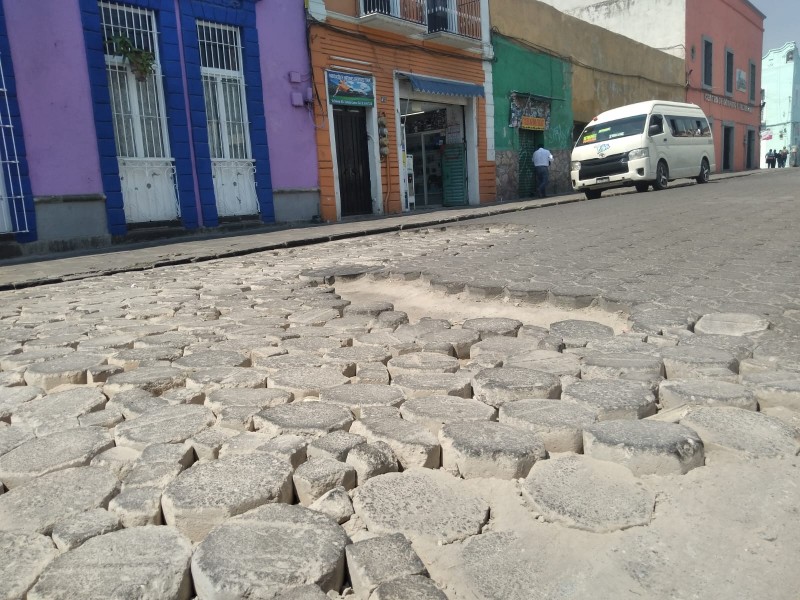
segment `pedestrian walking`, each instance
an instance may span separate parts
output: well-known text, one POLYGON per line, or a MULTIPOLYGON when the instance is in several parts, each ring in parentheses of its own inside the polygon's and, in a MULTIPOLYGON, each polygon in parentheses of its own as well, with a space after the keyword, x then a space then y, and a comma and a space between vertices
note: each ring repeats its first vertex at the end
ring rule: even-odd
POLYGON ((771 169, 775 168, 776 160, 776 155, 774 150, 770 149, 765 157, 768 168, 771 169))
POLYGON ((539 144, 536 150, 533 154, 533 163, 535 170, 538 196, 543 198, 547 196, 546 190, 549 180, 549 168, 554 159, 550 151, 544 148, 543 144, 539 144))
POLYGON ((779 153, 779 167, 781 168, 785 168, 788 156, 788 149, 784 146, 779 153))

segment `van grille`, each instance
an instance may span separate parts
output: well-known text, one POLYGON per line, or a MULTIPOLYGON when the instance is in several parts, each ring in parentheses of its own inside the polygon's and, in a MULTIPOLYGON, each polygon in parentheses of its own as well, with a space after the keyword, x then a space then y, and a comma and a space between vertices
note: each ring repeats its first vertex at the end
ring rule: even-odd
POLYGON ((626 173, 628 172, 628 165, 627 154, 623 153, 596 159, 581 161, 581 168, 579 172, 579 179, 583 180, 626 173))

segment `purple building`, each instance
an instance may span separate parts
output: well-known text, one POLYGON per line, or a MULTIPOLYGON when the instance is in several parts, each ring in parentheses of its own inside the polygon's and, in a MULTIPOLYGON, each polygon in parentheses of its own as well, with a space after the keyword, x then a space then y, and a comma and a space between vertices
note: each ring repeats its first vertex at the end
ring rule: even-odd
POLYGON ((0 6, 0 124, 0 159, 4 168, 0 183, 0 237, 17 241, 17 254, 33 248, 54 249, 103 244, 131 236, 138 229, 177 227, 188 229, 213 228, 230 221, 307 221, 320 211, 304 5, 261 0, 4 0, 0 6))

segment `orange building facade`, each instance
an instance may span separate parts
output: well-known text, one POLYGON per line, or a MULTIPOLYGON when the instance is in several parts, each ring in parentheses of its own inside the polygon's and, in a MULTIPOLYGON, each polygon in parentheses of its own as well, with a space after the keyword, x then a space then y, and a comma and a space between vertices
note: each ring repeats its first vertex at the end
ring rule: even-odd
POLYGON ((495 166, 487 129, 487 97, 491 98, 488 34, 488 0, 307 0, 308 32, 312 71, 312 104, 315 123, 319 170, 321 219, 329 222, 360 215, 394 214, 438 206, 474 205, 495 200, 495 166))

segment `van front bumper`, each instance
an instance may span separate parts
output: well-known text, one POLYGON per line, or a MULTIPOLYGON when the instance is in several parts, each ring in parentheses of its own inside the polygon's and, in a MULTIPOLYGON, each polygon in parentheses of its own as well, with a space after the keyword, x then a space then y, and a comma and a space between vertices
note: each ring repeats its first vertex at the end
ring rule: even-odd
POLYGON ((584 179, 580 179, 580 171, 574 169, 570 174, 572 183, 574 190, 597 189, 607 189, 619 187, 631 186, 644 181, 652 180, 649 158, 641 158, 628 161, 628 171, 624 173, 611 174, 607 176, 603 176, 584 179))

